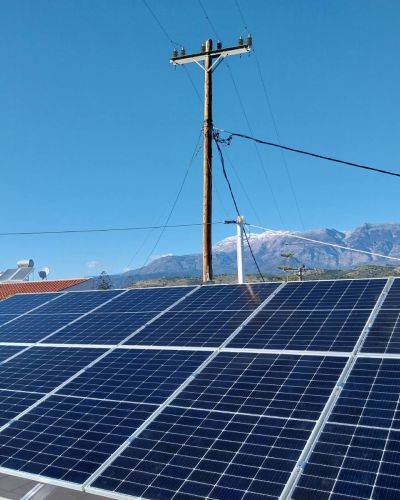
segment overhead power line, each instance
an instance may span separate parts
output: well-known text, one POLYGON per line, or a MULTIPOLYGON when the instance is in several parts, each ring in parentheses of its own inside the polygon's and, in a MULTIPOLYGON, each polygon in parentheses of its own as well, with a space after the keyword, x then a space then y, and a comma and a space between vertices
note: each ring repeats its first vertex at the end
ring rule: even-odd
POLYGON ((275 143, 259 139, 245 134, 237 133, 229 131, 222 129, 216 129, 217 131, 226 133, 233 137, 238 137, 256 142, 256 143, 270 146, 297 153, 313 157, 354 167, 398 177, 400 177, 400 173, 373 167, 352 162, 307 151, 294 148, 280 144, 275 143))
POLYGON ((299 239, 314 243, 336 248, 342 249, 348 251, 356 252, 373 256, 383 258, 400 261, 400 258, 381 254, 379 253, 367 251, 333 243, 325 242, 306 237, 293 233, 286 231, 278 231, 255 225, 251 224, 245 224, 251 227, 256 228, 268 232, 277 236, 290 237, 299 239))
MULTIPOLYGON (((0 237, 3 236, 18 236, 41 235, 73 234, 84 233, 97 233, 114 232, 137 231, 145 230, 180 228, 202 226, 204 223, 189 223, 187 224, 161 225, 147 226, 121 227, 105 228, 77 229, 73 229, 54 231, 35 231, 13 232, 4 232, 0 233, 0 237)), ((213 225, 224 224, 224 221, 218 221, 210 223, 213 225)))
MULTIPOLYGON (((214 131, 213 136, 214 141, 215 141, 220 158, 221 163, 224 176, 226 180, 237 214, 239 217, 241 216, 236 199, 235 198, 232 187, 230 182, 226 171, 224 157, 220 145, 221 140, 218 133, 214 131)), ((252 249, 246 230, 243 227, 243 232, 253 260, 262 281, 264 282, 265 280, 252 249)))

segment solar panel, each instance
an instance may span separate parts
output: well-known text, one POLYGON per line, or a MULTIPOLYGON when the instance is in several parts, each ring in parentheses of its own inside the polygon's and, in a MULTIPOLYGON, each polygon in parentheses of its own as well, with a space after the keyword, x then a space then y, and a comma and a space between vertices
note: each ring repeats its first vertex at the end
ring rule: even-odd
MULTIPOLYGON (((0 389, 28 391, 47 393, 60 385, 103 353, 105 351, 101 349, 87 348, 35 347, 27 350, 6 363, 0 364, 0 389)), ((1 349, 1 353, 6 347, 2 345, 1 349)))
POLYGON ((306 350, 351 352, 355 345, 370 315, 371 310, 343 310, 335 309, 328 311, 318 310, 276 310, 264 309, 257 314, 233 339, 227 346, 237 348, 306 350))
POLYGON ((2 325, 13 319, 14 319, 19 315, 5 314, 1 314, 0 317, 0 325, 2 325))
POLYGON ((94 472, 156 408, 155 406, 113 402, 56 396, 51 396, 3 430, 0 434, 0 466, 3 473, 10 469, 10 473, 16 471, 36 474, 41 476, 80 484, 94 472))
POLYGON ((400 278, 395 278, 391 286, 387 296, 384 301, 382 307, 382 309, 400 309, 400 278))
POLYGON ((77 315, 66 314, 56 315, 49 315, 45 314, 41 315, 37 314, 26 314, 7 324, 0 327, 0 342, 17 342, 34 343, 40 340, 76 318, 77 315))
POLYGON ((336 383, 348 358, 261 354, 222 352, 173 400, 172 405, 185 407, 236 413, 238 412, 250 414, 289 418, 317 420, 336 383))
POLYGON ((133 332, 148 322, 154 315, 154 313, 127 313, 123 314, 113 313, 92 313, 67 326, 47 339, 45 342, 65 344, 73 343, 88 344, 117 344, 121 342, 133 332))
POLYGON ((121 290, 109 290, 105 291, 96 291, 74 292, 70 292, 66 293, 56 301, 53 301, 40 308, 40 313, 43 314, 68 313, 83 314, 97 307, 120 294, 121 294, 121 290))
POLYGON ((0 346, 0 363, 4 362, 6 360, 26 348, 23 347, 13 346, 0 346))
POLYGON ((185 287, 162 288, 133 289, 122 295, 108 304, 101 308, 101 312, 144 312, 149 311, 160 312, 162 311, 186 295, 196 287, 184 286, 185 287))
POLYGON ((12 269, 8 269, 1 274, 0 277, 0 281, 9 281, 12 276, 18 271, 18 268, 10 268, 12 269))
POLYGON ((221 345, 236 328, 238 328, 249 315, 249 311, 213 311, 177 312, 173 309, 166 313, 136 334, 124 344, 129 345, 173 346, 208 347, 217 347, 221 345))
POLYGON ((209 355, 209 352, 199 351, 150 350, 118 349, 110 353, 78 377, 62 388, 59 394, 76 396, 142 403, 161 404, 191 375, 209 355))
POLYGON ((309 459, 299 480, 298 485, 291 496, 294 500, 351 499, 398 499, 400 492, 400 431, 370 427, 327 424, 316 445, 314 451, 309 459))
POLYGON ((39 400, 44 396, 40 393, 33 393, 18 391, 0 390, 0 427, 6 424, 39 400))
POLYGON ((321 309, 325 310, 340 309, 372 309, 380 295, 386 282, 384 279, 375 279, 371 280, 354 280, 322 281, 296 282, 289 282, 264 308, 268 310, 286 309, 290 310, 297 309, 310 310, 321 309))
POLYGON ((33 267, 20 267, 22 268, 18 268, 18 269, 14 275, 13 274, 9 281, 21 281, 26 279, 29 275, 33 273, 34 269, 33 267))
POLYGON ((27 312, 45 303, 50 300, 60 297, 61 293, 43 293, 41 294, 25 294, 15 295, 4 300, 0 302, 0 314, 14 314, 19 315, 27 312))
POLYGON ((238 498, 277 498, 282 490, 313 426, 311 422, 289 419, 282 419, 169 407, 160 414, 138 438, 92 483, 93 487, 144 498, 182 499, 187 498, 233 499, 238 498))
POLYGON ((266 283, 264 284, 230 285, 209 285, 203 286, 193 294, 188 297, 174 308, 175 311, 200 311, 204 310, 208 311, 223 310, 246 310, 251 311, 257 308, 279 285, 279 283, 266 283))

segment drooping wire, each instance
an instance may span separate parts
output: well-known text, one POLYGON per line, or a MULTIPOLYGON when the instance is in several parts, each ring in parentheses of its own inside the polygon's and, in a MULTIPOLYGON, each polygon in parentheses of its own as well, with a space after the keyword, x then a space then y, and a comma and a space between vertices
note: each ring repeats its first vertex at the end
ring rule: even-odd
MULTIPOLYGON (((216 144, 220 159, 224 177, 225 177, 229 190, 234 205, 238 216, 240 217, 241 215, 229 178, 226 171, 224 157, 220 145, 221 140, 218 132, 214 130, 213 133, 213 137, 215 144, 216 144)), ((265 280, 263 275, 258 264, 252 248, 248 237, 247 232, 243 226, 243 232, 250 252, 253 260, 262 281, 264 282, 265 280)))
POLYGON ((237 137, 245 139, 250 140, 259 144, 266 145, 309 156, 333 162, 380 173, 393 176, 400 177, 400 173, 356 163, 328 156, 283 145, 264 140, 259 139, 245 134, 237 133, 229 131, 222 129, 216 129, 219 131, 228 134, 233 137, 237 137))
MULTIPOLYGON (((261 69, 261 65, 255 48, 253 45, 252 52, 253 52, 258 74, 268 110, 270 114, 276 138, 278 143, 282 143, 275 116, 272 107, 271 100, 269 96, 266 83, 261 69)), ((305 228, 299 202, 294 187, 292 178, 285 155, 281 149, 280 153, 288 181, 289 186, 294 202, 300 223, 304 232, 305 228)), ((245 29, 248 33, 250 31, 246 22, 238 0, 234 0, 236 7, 245 29)))
POLYGON ((143 266, 145 266, 153 254, 159 243, 166 229, 173 214, 181 194, 190 170, 198 154, 201 149, 200 142, 202 136, 202 132, 201 130, 194 150, 187 168, 182 180, 179 188, 167 217, 158 237, 144 262, 143 266))
MULTIPOLYGON (((270 192, 271 198, 279 219, 282 227, 286 228, 279 205, 266 170, 264 162, 256 144, 255 146, 255 150, 257 158, 267 185, 270 192)), ((253 136, 253 130, 251 125, 237 85, 231 68, 225 57, 224 59, 224 63, 228 69, 228 73, 232 82, 243 116, 246 122, 248 129, 253 136)), ((220 38, 217 31, 208 14, 201 0, 198 0, 199 5, 206 19, 212 30, 217 38, 220 38)))
MULTIPOLYGON (((146 0, 141 0, 159 27, 172 47, 182 46, 182 44, 172 39, 169 34, 165 27, 161 22, 159 18, 155 13, 146 0)), ((183 68, 186 75, 189 80, 191 85, 197 96, 198 100, 202 103, 202 99, 198 90, 186 66, 182 65, 183 68)))

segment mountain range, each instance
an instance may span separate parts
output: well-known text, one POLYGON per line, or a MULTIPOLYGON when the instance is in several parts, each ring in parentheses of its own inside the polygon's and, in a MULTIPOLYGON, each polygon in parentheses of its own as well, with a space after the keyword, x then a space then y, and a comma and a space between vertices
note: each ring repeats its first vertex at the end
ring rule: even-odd
MULTIPOLYGON (((400 223, 385 223, 383 224, 364 224, 352 230, 341 231, 331 228, 317 229, 303 232, 267 231, 260 233, 249 233, 249 240, 257 262, 263 272, 279 274, 278 266, 285 264, 295 268, 304 264, 307 268, 316 269, 351 269, 365 264, 388 265, 398 265, 396 261, 315 243, 290 236, 292 234, 302 237, 389 256, 400 258, 400 223), (293 257, 285 260, 280 254, 289 252, 293 257)), ((114 287, 124 287, 141 280, 176 277, 181 278, 201 276, 202 270, 202 254, 190 254, 188 255, 168 255, 155 259, 146 266, 119 274, 110 276, 114 287)), ((236 270, 236 237, 229 237, 216 244, 213 248, 213 266, 214 274, 234 274, 236 270)), ((255 274, 257 270, 248 248, 245 244, 244 259, 245 272, 249 274, 255 274)))

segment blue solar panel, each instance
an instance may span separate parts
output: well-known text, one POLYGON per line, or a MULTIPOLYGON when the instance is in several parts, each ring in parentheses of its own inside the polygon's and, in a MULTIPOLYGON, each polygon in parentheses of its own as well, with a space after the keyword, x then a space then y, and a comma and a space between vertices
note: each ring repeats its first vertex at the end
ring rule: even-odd
POLYGON ((130 339, 126 344, 131 345, 172 346, 209 347, 217 347, 221 345, 236 328, 238 328, 249 315, 249 311, 210 311, 188 312, 176 312, 172 310, 163 314, 160 318, 153 322, 130 339))
POLYGON ((292 500, 320 500, 371 499, 394 500, 400 498, 400 430, 394 430, 331 424, 327 424, 324 429, 306 465, 295 490, 291 496, 292 500))
POLYGON ((395 278, 397 279, 394 279, 387 296, 384 301, 382 305, 383 310, 384 309, 395 309, 399 310, 400 308, 400 278, 395 278))
POLYGON ((5 425, 36 402, 43 397, 43 394, 18 391, 0 390, 0 426, 5 425))
POLYGON ((32 313, 24 315, 9 323, 0 327, 0 342, 17 342, 34 343, 40 340, 76 318, 77 315, 66 314, 56 315, 41 315, 32 313))
POLYGON ((345 365, 347 358, 333 357, 301 356, 223 352, 217 355, 171 403, 175 406, 254 414, 288 418, 288 417, 316 420, 329 397, 345 365))
MULTIPOLYGON (((0 389, 33 391, 46 393, 54 389, 92 361, 103 353, 105 350, 90 348, 83 348, 35 347, 27 350, 8 362, 0 364, 0 389)), ((1 350, 5 349, 4 345, 1 350)))
POLYGON ((115 297, 121 293, 121 290, 109 290, 105 291, 70 292, 65 293, 62 297, 40 308, 40 314, 68 313, 81 314, 85 313, 99 306, 105 302, 115 297))
POLYGON ((149 311, 160 312, 167 308, 190 292, 195 287, 188 287, 171 287, 159 288, 137 289, 130 290, 102 308, 100 312, 144 312, 149 311))
POLYGON ((329 419, 331 422, 358 425, 366 425, 382 427, 400 426, 399 400, 400 388, 400 359, 394 359, 358 358, 354 366, 329 419))
POLYGON ((0 325, 2 325, 13 319, 14 319, 19 316, 17 315, 5 314, 1 314, 0 317, 0 325))
POLYGON ((156 498, 180 500, 198 498, 221 499, 237 499, 278 498, 303 448, 313 426, 311 422, 244 415, 175 408, 169 407, 158 416, 108 468, 92 483, 93 487, 124 494, 152 499, 156 498))
POLYGON ((0 363, 1 363, 12 356, 25 349, 24 347, 12 346, 0 346, 0 363))
POLYGON ((377 315, 371 328, 366 337, 362 347, 362 352, 379 353, 400 353, 400 306, 398 310, 390 309, 381 309, 377 315))
POLYGON ((191 311, 240 310, 246 310, 251 311, 257 308, 279 285, 279 283, 267 283, 263 284, 231 285, 205 285, 174 307, 174 311, 191 311))
POLYGON ((0 466, 14 470, 81 484, 131 435, 157 407, 150 405, 138 405, 130 403, 120 403, 51 396, 0 433, 0 466))
POLYGON ((372 280, 350 280, 328 281, 290 282, 264 307, 269 310, 285 309, 289 310, 298 309, 308 310, 321 309, 327 310, 338 309, 372 309, 375 305, 386 283, 385 279, 376 279, 372 280))
POLYGON ((328 311, 318 310, 281 310, 276 311, 270 310, 262 310, 240 331, 228 345, 228 347, 241 348, 308 350, 329 351, 352 351, 370 315, 370 310, 334 310, 328 311))
POLYGON ((0 314, 15 314, 17 315, 25 313, 43 304, 48 301, 53 299, 62 294, 58 293, 43 293, 41 294, 25 294, 15 295, 0 302, 0 314))
POLYGON ((150 350, 118 349, 113 351, 78 377, 61 389, 60 394, 74 396, 87 397, 144 403, 161 404, 189 377, 210 354, 209 352, 199 351, 150 350))
POLYGON ((53 343, 67 344, 71 343, 90 344, 117 344, 121 342, 133 332, 146 323, 154 316, 154 313, 126 313, 122 314, 114 313, 99 313, 90 314, 67 326, 46 340, 46 342, 53 343))

